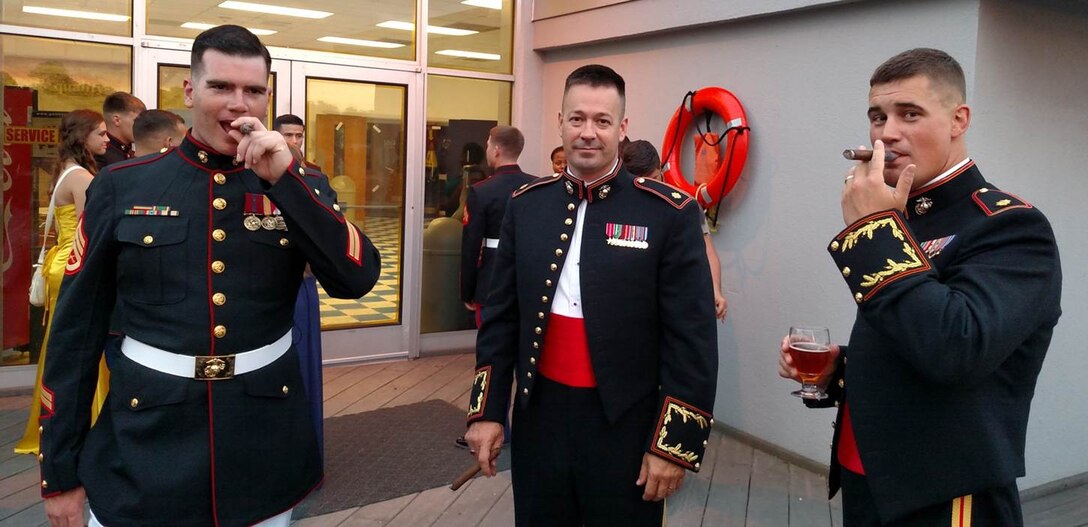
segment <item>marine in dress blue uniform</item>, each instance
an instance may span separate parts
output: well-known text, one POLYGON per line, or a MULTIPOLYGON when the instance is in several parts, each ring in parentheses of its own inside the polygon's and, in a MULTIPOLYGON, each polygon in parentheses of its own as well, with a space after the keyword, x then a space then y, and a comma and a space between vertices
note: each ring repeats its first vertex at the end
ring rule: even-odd
POLYGON ((507 203, 512 193, 521 186, 536 179, 533 175, 525 174, 517 164, 498 166, 492 176, 471 186, 467 197, 463 223, 461 259, 461 296, 465 303, 484 305, 490 288, 490 279, 494 269, 494 256, 498 245, 500 229, 507 203))
MULTIPOLYGON (((259 107, 265 71, 248 56, 234 56, 204 51, 205 74, 191 90, 196 118, 193 130, 177 149, 117 164, 100 172, 91 185, 58 303, 57 326, 43 380, 41 442, 42 495, 62 501, 83 486, 94 515, 104 526, 247 526, 289 510, 322 480, 322 470, 297 356, 290 342, 293 308, 306 262, 332 297, 358 298, 371 289, 380 272, 379 254, 369 240, 340 213, 335 194, 324 176, 293 163, 273 183, 195 138, 198 129, 224 143, 222 123, 207 118, 221 113, 220 96, 243 92, 259 107), (112 368, 110 395, 95 427, 89 430, 89 402, 114 300, 120 302, 125 343, 112 368), (270 358, 271 362, 244 373, 243 352, 270 358), (183 370, 167 373, 161 363, 151 368, 147 357, 168 357, 183 370), (234 77, 239 65, 247 68, 242 80, 234 77), (213 93, 201 83, 213 78, 213 93)), ((236 104, 230 112, 260 122, 236 104)), ((249 144, 272 138, 262 130, 249 144)), ((281 139, 272 156, 286 148, 281 139)), ((61 502, 47 500, 47 510, 61 502)))
POLYGON ((118 162, 130 159, 134 156, 134 152, 130 144, 126 144, 112 134, 107 134, 108 138, 107 149, 105 153, 101 155, 95 155, 95 160, 99 169, 118 162))
MULTIPOLYGON (((826 246, 858 307, 848 345, 841 347, 828 383, 829 400, 805 404, 838 407, 829 478, 831 496, 841 488, 845 526, 1023 525, 1015 478, 1025 475, 1024 450, 1028 414, 1038 375, 1060 313, 1061 273, 1057 244, 1047 218, 1034 206, 986 181, 967 153, 964 139, 970 123, 963 70, 943 51, 921 48, 903 52, 878 67, 870 81, 869 116, 874 161, 854 166, 844 180, 842 207, 846 227, 826 246), (898 156, 885 163, 885 150, 898 156)), ((780 373, 789 376, 789 362, 784 358, 780 373)))

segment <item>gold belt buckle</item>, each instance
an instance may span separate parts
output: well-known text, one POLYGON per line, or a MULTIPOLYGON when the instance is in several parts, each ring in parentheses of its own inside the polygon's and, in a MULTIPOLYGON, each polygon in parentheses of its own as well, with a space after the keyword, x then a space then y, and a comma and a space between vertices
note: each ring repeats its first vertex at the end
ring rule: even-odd
POLYGON ((195 356, 195 372, 194 379, 199 380, 223 380, 233 378, 235 366, 235 355, 223 355, 221 356, 195 356))

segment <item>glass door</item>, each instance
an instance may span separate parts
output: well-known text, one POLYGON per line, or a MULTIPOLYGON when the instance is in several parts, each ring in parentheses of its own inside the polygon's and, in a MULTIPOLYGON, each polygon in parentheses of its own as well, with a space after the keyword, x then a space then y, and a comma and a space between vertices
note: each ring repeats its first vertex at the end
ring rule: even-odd
POLYGON ((358 300, 329 298, 319 286, 324 359, 328 362, 382 359, 408 356, 415 324, 413 310, 416 296, 409 293, 418 287, 413 258, 405 248, 413 246, 418 234, 404 227, 414 224, 409 217, 415 215, 411 197, 419 194, 409 174, 422 173, 421 126, 411 124, 422 117, 412 114, 416 74, 411 72, 294 62, 291 75, 291 112, 305 121, 304 153, 307 159, 329 177, 346 218, 360 228, 381 252, 382 268, 378 283, 370 293, 358 300))
MULTIPOLYGON (((418 289, 414 258, 403 249, 414 246, 419 234, 404 226, 417 224, 412 196, 420 194, 408 174, 423 172, 421 127, 408 119, 423 121, 414 101, 417 79, 416 73, 350 66, 336 66, 274 59, 269 81, 272 89, 266 126, 271 127, 276 116, 291 113, 304 120, 303 151, 309 164, 317 166, 329 179, 344 215, 365 233, 381 252, 382 270, 377 286, 361 299, 333 299, 319 287, 320 309, 324 362, 331 363, 400 358, 418 355, 416 312, 418 295, 409 293, 418 289)), ((189 51, 156 48, 147 53, 145 66, 136 68, 143 76, 137 80, 137 94, 152 108, 170 110, 182 116, 190 126, 190 111, 184 106, 181 85, 189 73, 189 51)))

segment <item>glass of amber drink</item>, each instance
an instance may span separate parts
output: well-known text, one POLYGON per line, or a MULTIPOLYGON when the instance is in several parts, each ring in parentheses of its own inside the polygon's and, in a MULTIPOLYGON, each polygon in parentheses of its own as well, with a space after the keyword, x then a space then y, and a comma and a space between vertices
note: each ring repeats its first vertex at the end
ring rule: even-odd
POLYGON ((830 343, 829 330, 825 327, 803 326, 792 326, 788 333, 789 353, 802 381, 802 388, 791 393, 797 397, 819 400, 827 398, 827 394, 816 384, 829 364, 830 358, 830 343))

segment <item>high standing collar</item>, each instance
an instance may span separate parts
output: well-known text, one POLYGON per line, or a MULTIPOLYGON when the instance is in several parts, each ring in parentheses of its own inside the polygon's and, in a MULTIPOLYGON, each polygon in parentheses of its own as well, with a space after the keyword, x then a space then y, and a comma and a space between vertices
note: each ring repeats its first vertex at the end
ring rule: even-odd
POLYGON ((235 161, 234 156, 220 153, 195 139, 190 132, 186 134, 185 138, 178 147, 179 153, 192 164, 209 171, 216 171, 223 172, 241 170, 245 166, 235 161))
POLYGON ((564 185, 568 194, 577 196, 578 199, 585 199, 591 203, 596 199, 602 200, 606 198, 612 190, 611 182, 621 170, 621 164, 617 158, 612 167, 606 174, 588 183, 574 176, 570 171, 569 165, 563 174, 564 185))

